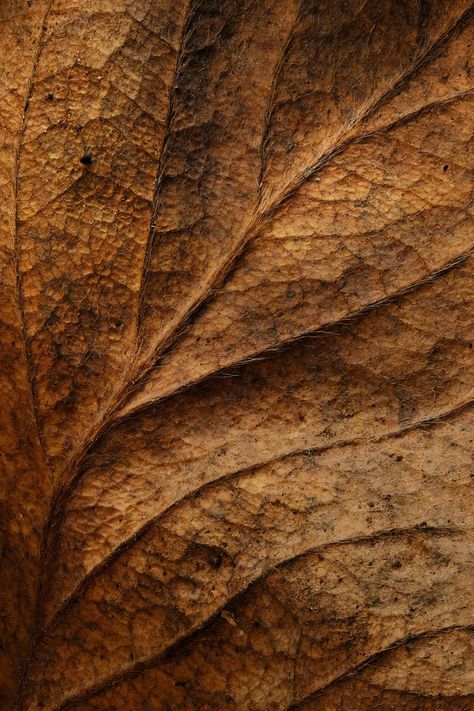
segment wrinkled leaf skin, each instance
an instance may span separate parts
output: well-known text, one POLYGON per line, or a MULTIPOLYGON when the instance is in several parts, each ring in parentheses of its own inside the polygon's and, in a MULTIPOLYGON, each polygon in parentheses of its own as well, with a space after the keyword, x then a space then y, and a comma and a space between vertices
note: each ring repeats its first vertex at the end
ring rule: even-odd
POLYGON ((474 6, 466 0, 90 0, 4 0, 0 5, 0 456, 0 710, 17 711, 474 711, 474 647, 473 334, 474 6))

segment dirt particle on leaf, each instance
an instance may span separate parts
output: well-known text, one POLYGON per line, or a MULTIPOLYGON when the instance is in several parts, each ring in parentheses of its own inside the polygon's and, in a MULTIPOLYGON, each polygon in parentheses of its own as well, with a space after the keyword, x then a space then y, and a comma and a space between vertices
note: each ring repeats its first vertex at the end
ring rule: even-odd
POLYGON ((216 570, 221 567, 223 560, 222 552, 218 549, 212 549, 209 553, 209 563, 211 567, 216 570))
POLYGON ((87 166, 92 164, 93 160, 91 155, 87 153, 85 155, 84 153, 80 159, 80 163, 87 166))

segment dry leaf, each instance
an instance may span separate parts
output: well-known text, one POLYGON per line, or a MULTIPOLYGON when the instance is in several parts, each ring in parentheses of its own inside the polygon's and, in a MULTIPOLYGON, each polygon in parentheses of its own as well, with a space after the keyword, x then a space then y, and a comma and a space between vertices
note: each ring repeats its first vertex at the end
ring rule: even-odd
POLYGON ((466 0, 89 0, 3 0, 0 10, 1 395, 2 488, 0 706, 18 711, 440 711, 474 710, 474 493, 472 488, 473 292, 474 9, 466 0))

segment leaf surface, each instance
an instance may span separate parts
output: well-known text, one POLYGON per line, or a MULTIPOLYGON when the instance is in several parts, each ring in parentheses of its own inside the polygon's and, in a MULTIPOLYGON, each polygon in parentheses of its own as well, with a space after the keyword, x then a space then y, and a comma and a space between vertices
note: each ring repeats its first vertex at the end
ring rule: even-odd
POLYGON ((71 0, 6 1, 0 9, 1 250, 2 536, 0 707, 17 711, 108 710, 365 711, 379 709, 469 711, 474 708, 473 645, 474 614, 472 449, 474 244, 473 237, 474 9, 469 1, 229 1, 71 0))

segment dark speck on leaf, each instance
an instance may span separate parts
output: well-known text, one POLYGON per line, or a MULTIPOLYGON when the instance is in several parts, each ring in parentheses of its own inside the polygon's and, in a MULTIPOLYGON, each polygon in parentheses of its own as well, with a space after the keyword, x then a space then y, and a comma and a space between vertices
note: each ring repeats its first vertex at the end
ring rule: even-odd
POLYGON ((449 167, 448 164, 445 164, 443 168, 444 173, 445 172, 447 171, 449 167))
POLYGON ((80 162, 84 165, 91 165, 93 161, 91 155, 89 154, 85 154, 80 158, 80 162))
POLYGON ((46 96, 46 100, 49 101, 53 101, 54 99, 54 95, 52 93, 48 93, 46 96))
POLYGON ((210 565, 213 569, 217 569, 221 566, 223 559, 221 552, 217 549, 214 549, 210 551, 209 559, 209 563, 210 565))

